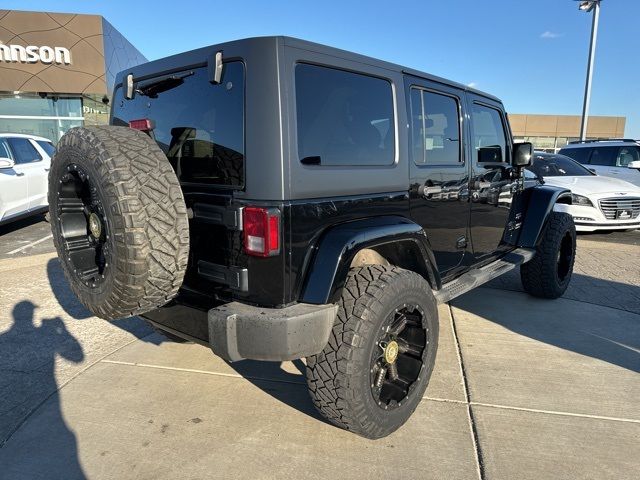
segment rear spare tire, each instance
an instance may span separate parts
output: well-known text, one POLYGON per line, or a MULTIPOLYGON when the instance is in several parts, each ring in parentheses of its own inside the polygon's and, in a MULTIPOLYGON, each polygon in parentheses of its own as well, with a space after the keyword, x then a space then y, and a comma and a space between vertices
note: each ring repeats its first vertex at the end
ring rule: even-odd
POLYGON ((95 126, 68 130, 58 144, 49 175, 49 200, 53 239, 65 275, 72 289, 84 306, 97 316, 107 319, 114 319, 143 313, 159 307, 176 295, 182 283, 187 265, 189 246, 189 231, 186 207, 179 182, 167 158, 155 142, 145 133, 125 127, 95 126))

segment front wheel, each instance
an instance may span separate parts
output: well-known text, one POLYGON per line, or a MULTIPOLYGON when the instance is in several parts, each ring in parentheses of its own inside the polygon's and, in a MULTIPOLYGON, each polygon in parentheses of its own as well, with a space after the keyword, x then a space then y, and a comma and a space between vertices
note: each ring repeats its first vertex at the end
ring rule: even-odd
POLYGON ((418 274, 392 266, 368 265, 350 270, 340 301, 338 313, 328 344, 320 354, 307 358, 306 375, 310 394, 318 411, 333 424, 368 438, 380 438, 390 434, 406 422, 421 401, 433 369, 438 341, 438 320, 436 302, 428 283, 418 274))
POLYGON ((534 258, 520 267, 521 279, 525 291, 534 296, 543 298, 554 299, 558 298, 564 294, 571 280, 575 258, 576 244, 576 232, 574 223, 570 214, 558 212, 551 212, 535 254, 534 258))

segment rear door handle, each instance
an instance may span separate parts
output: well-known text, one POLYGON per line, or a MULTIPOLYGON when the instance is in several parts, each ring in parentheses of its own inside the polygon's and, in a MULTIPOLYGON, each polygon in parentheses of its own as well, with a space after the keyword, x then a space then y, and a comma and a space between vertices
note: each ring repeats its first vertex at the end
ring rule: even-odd
POLYGON ((24 173, 22 172, 16 172, 16 176, 24 176, 24 173))
POLYGON ((47 172, 51 169, 49 168, 44 168, 44 171, 47 172))

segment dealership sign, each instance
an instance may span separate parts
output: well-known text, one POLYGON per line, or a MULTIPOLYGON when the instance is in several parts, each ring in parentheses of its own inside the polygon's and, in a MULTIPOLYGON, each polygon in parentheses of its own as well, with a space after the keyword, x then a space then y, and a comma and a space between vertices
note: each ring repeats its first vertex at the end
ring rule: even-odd
POLYGON ((68 65, 72 63, 70 51, 66 48, 62 47, 36 46, 7 45, 0 42, 0 61, 8 62, 27 63, 62 64, 68 65))

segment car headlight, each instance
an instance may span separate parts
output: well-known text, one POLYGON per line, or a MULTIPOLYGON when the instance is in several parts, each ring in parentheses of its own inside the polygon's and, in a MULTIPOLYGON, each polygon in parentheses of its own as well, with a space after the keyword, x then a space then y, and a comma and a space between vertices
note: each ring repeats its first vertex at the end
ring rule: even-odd
POLYGON ((575 205, 588 206, 593 207, 593 203, 586 197, 581 195, 573 194, 572 195, 572 203, 575 205))

